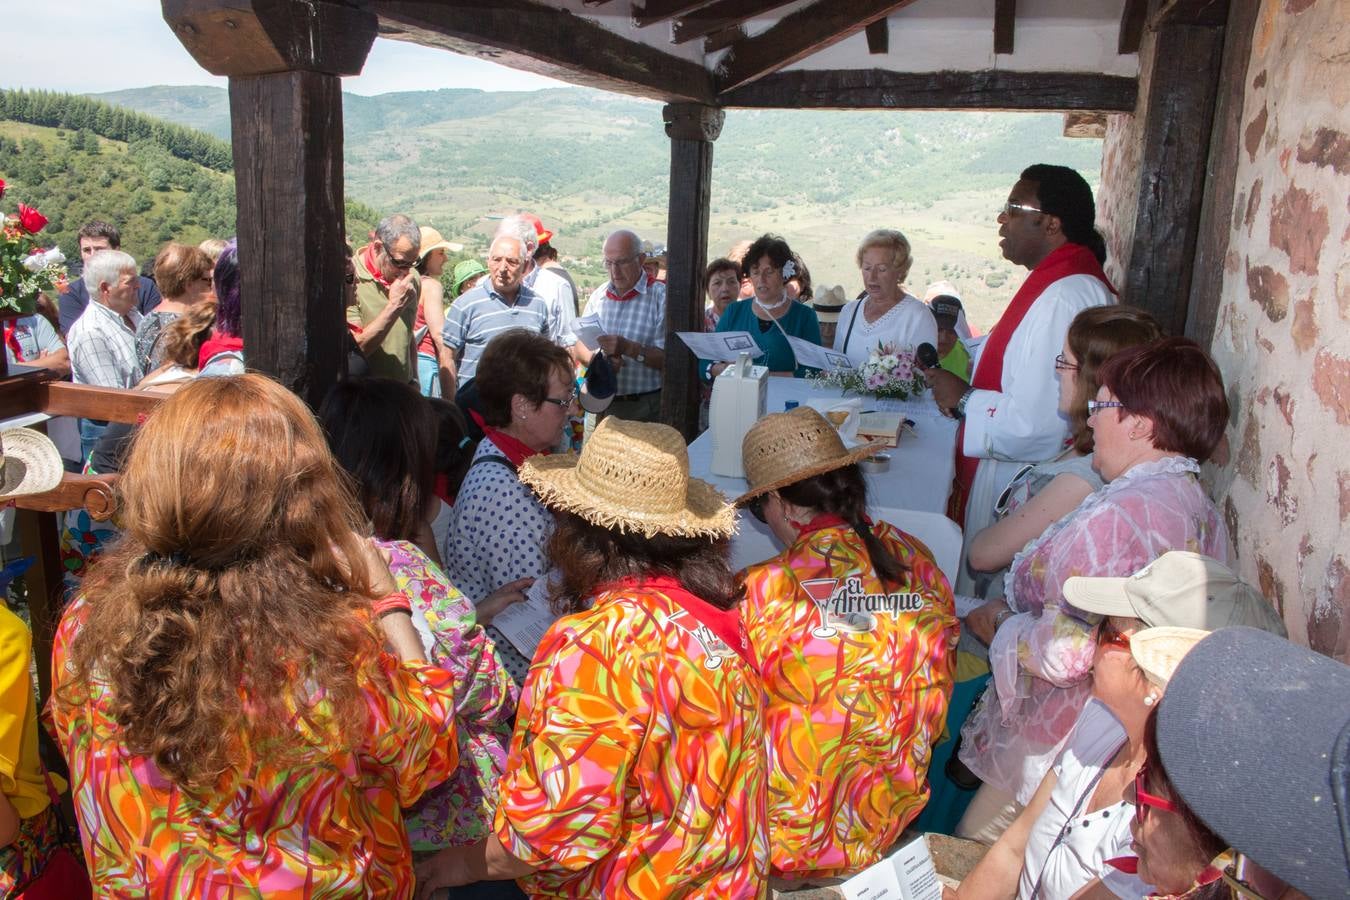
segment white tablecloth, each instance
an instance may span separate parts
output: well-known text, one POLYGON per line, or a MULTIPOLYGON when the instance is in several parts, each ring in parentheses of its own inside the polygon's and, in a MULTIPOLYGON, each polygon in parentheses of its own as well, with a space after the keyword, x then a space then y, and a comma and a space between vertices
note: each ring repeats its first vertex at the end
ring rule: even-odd
MULTIPOLYGON (((916 422, 912 429, 906 428, 897 447, 889 452, 891 459, 889 471, 867 475, 870 506, 944 513, 954 474, 954 457, 957 422, 942 416, 931 402, 924 402, 907 415, 916 422)), ((782 412, 789 400, 802 404, 808 399, 838 398, 844 396, 841 390, 815 387, 805 380, 785 377, 769 377, 765 413, 782 412)), ((748 488, 744 479, 716 476, 711 473, 712 444, 710 432, 704 432, 688 448, 691 474, 713 484, 733 499, 748 488)), ((871 408, 865 398, 864 409, 871 408)))

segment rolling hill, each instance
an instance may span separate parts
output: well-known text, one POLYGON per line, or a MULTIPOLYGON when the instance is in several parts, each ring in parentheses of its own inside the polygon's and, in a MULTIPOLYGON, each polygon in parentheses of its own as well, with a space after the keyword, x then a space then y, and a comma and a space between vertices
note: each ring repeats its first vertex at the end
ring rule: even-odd
MULTIPOLYGON (((718 254, 740 239, 771 231, 783 234, 807 262, 816 283, 843 283, 851 293, 860 285, 852 259, 857 242, 870 227, 900 227, 912 241, 916 261, 908 283, 917 293, 938 277, 956 281, 977 324, 988 327, 1009 296, 1008 282, 1017 275, 998 253, 994 214, 1022 167, 1048 160, 1073 166, 1095 184, 1100 174, 1100 141, 1062 138, 1062 118, 1052 114, 729 110, 722 135, 715 145, 710 249, 718 254)), ((347 196, 384 212, 402 209, 458 240, 483 247, 499 216, 528 208, 558 234, 554 241, 584 285, 602 281, 597 252, 604 233, 625 224, 658 241, 664 240, 669 152, 658 103, 576 87, 529 92, 486 92, 461 88, 372 96, 344 95, 347 196)), ((229 139, 229 103, 224 89, 153 87, 96 95, 100 99, 229 139)))

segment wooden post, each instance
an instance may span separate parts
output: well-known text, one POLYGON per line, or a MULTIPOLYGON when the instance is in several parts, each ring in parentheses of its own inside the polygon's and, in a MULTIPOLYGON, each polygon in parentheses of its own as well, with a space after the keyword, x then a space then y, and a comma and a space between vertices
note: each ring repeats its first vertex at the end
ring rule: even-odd
POLYGON ((326 0, 162 0, 163 16, 195 59, 211 73, 228 76, 237 199, 237 227, 242 285, 242 326, 247 366, 273 376, 315 407, 345 372, 343 286, 345 259, 341 75, 359 74, 373 41, 378 21, 372 12, 326 0))
POLYGON ((1133 248, 1121 299, 1151 312, 1168 334, 1181 335, 1185 326, 1205 185, 1206 170, 1224 38, 1223 26, 1164 22, 1157 27, 1149 94, 1144 104, 1143 152, 1140 164, 1140 185, 1133 248))
POLYGON ((725 115, 721 109, 700 103, 667 104, 662 110, 666 131, 671 140, 671 170, 669 188, 666 336, 662 420, 680 430, 688 441, 697 436, 700 399, 697 359, 673 333, 680 331, 702 331, 704 302, 703 271, 707 257, 713 143, 720 134, 725 115))

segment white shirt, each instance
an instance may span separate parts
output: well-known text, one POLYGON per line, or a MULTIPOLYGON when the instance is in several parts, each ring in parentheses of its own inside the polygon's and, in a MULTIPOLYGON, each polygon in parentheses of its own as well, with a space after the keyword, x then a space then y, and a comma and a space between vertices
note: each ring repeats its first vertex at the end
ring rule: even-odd
POLYGON ((1027 839, 1017 897, 1030 900, 1039 882, 1038 898, 1068 898, 1096 878, 1109 876, 1117 871, 1105 863, 1107 859, 1131 855, 1130 821, 1134 814, 1134 805, 1124 799, 1106 808, 1088 812, 1102 772, 1126 740, 1125 730, 1105 705, 1093 698, 1083 709, 1052 769, 1058 778, 1048 804, 1037 819, 1027 839))
POLYGON ((551 329, 548 336, 561 347, 571 347, 577 341, 570 325, 576 316, 573 290, 567 280, 555 272, 543 267, 536 266, 524 279, 524 283, 529 287, 543 300, 550 310, 551 329))
POLYGON ((875 321, 868 324, 866 318, 865 299, 851 301, 843 308, 836 327, 833 350, 846 355, 856 367, 865 362, 870 352, 880 344, 887 344, 899 349, 915 350, 922 342, 937 347, 937 327, 935 319, 927 305, 912 295, 904 294, 901 300, 875 321))
POLYGON ((125 318, 96 300, 91 300, 85 310, 71 327, 67 336, 67 343, 72 367, 72 379, 75 383, 126 389, 134 387, 144 375, 140 367, 135 350, 135 329, 143 315, 134 307, 125 318))

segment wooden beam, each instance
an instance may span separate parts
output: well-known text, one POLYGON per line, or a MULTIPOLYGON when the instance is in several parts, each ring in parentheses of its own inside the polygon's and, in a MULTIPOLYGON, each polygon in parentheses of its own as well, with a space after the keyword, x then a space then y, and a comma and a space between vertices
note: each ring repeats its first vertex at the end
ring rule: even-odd
POLYGON ((737 88, 781 69, 862 30, 872 22, 909 5, 915 0, 856 0, 844 4, 836 0, 818 0, 814 3, 784 17, 776 24, 764 32, 737 42, 723 63, 718 85, 721 92, 737 88))
POLYGON ((710 101, 713 93, 712 76, 702 65, 625 38, 567 10, 526 0, 477 0, 442 2, 427 0, 361 0, 380 17, 381 36, 443 48, 469 55, 490 55, 494 62, 592 87, 670 101, 710 101))
POLYGON ((1231 0, 1162 0, 1152 18, 1149 26, 1155 28, 1170 24, 1175 25, 1198 25, 1214 27, 1224 25, 1228 18, 1231 0))
POLYGON ((1014 44, 1016 9, 1016 0, 995 0, 994 39, 994 54, 1014 54, 1014 44))
POLYGON ((786 5, 792 0, 718 0, 695 13, 679 18, 673 25, 673 42, 678 44, 736 27, 750 19, 786 5))
POLYGON ((889 53, 889 18, 883 17, 869 24, 865 30, 869 54, 874 55, 885 55, 889 53))
POLYGON ((908 73, 871 69, 867 70, 815 70, 778 73, 719 96, 719 103, 726 107, 841 109, 939 109, 1134 112, 1138 85, 1134 78, 1087 73, 1047 72, 1018 72, 997 70, 908 73))
POLYGON ((731 46, 747 36, 743 26, 737 25, 709 35, 704 39, 704 50, 705 54, 711 54, 731 46))
POLYGON ((188 51, 203 69, 217 75, 276 73, 291 70, 319 71, 334 75, 359 75, 375 36, 375 18, 370 12, 328 0, 162 0, 162 16, 188 51))
POLYGON ((43 493, 14 498, 14 503, 19 509, 47 512, 58 512, 81 508, 86 509, 94 521, 108 521, 116 511, 116 500, 113 485, 117 479, 117 474, 95 475, 85 475, 65 473, 60 484, 55 489, 43 493))
POLYGON ((1137 53, 1139 49, 1144 28, 1147 20, 1149 0, 1125 0, 1122 11, 1118 43, 1118 53, 1123 55, 1137 53))
POLYGON ((1205 176, 1223 46, 1223 28, 1189 25, 1166 25, 1157 30, 1147 97, 1143 104, 1139 193, 1132 252, 1120 299, 1151 312, 1167 334, 1182 334, 1186 323, 1200 218, 1204 198, 1205 176))
POLYGON ((1233 0, 1225 27, 1223 55, 1218 77, 1218 88, 1203 191, 1203 204, 1199 220, 1189 299, 1184 333, 1208 349, 1215 333, 1230 237, 1233 231, 1232 216, 1241 143, 1242 111, 1248 84, 1247 76, 1256 25, 1260 14, 1261 0, 1233 0))
POLYGON ((712 0, 645 0, 644 5, 633 7, 633 20, 636 27, 643 28, 688 13, 708 4, 712 0))
POLYGON ((707 257, 713 143, 720 134, 725 115, 720 109, 699 104, 671 104, 663 108, 663 117, 671 145, 667 245, 668 251, 666 302, 666 349, 662 396, 662 420, 681 431, 690 442, 698 433, 701 394, 697 358, 674 334, 678 331, 701 331, 703 327, 703 272, 707 257))

